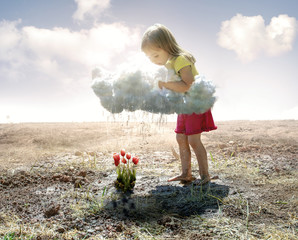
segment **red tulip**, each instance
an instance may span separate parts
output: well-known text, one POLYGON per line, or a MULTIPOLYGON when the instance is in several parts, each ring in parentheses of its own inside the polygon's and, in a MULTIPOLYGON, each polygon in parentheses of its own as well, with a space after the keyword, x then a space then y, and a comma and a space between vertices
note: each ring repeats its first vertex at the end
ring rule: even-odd
POLYGON ((138 157, 134 157, 133 156, 132 161, 136 166, 138 164, 139 160, 139 158, 138 157))
POLYGON ((129 160, 131 158, 131 154, 130 153, 126 153, 126 158, 129 160))
POLYGON ((116 167, 120 164, 120 158, 119 161, 115 160, 114 163, 116 167))
POLYGON ((127 162, 128 161, 124 158, 122 158, 122 161, 125 165, 127 162))
POLYGON ((124 157, 125 155, 125 149, 121 149, 121 153, 120 151, 121 155, 122 156, 124 157))
POLYGON ((120 161, 120 155, 118 153, 114 153, 113 157, 115 161, 120 161))

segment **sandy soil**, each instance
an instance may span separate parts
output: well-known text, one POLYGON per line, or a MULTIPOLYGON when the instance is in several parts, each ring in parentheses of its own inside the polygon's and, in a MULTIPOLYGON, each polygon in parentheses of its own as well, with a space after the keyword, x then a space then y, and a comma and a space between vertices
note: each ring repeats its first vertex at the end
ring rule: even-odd
MULTIPOLYGON (((48 123, 0 124, 0 236, 29 237, 33 239, 100 239, 104 238, 135 239, 195 239, 232 238, 239 239, 247 237, 258 239, 265 239, 277 237, 295 239, 297 232, 297 189, 298 121, 288 120, 286 121, 239 121, 217 122, 218 130, 203 134, 202 138, 208 153, 211 174, 219 178, 202 188, 191 184, 168 183, 167 179, 180 171, 179 161, 172 148, 177 151, 173 123, 48 123), (140 157, 136 186, 131 194, 122 194, 117 192, 113 185, 116 175, 111 154, 123 148, 140 157), (229 232, 224 226, 229 227, 229 232)), ((198 176, 196 159, 192 159, 193 175, 198 176)))

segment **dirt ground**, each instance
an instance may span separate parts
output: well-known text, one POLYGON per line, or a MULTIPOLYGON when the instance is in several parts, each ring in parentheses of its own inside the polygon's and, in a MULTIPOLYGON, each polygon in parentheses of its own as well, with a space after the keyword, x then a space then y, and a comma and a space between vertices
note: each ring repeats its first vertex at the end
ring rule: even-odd
MULTIPOLYGON (((0 124, 0 239, 297 239, 297 200, 298 186, 297 182, 298 130, 298 121, 292 120, 282 121, 235 121, 217 122, 218 130, 202 134, 202 140, 206 147, 208 154, 210 173, 215 178, 212 182, 202 187, 191 184, 184 185, 178 182, 167 183, 167 179, 179 173, 180 165, 175 152, 178 152, 174 131, 175 123, 159 122, 146 122, 134 123, 130 122, 88 123, 38 123, 0 124), (119 152, 122 147, 139 157, 136 186, 132 192, 124 194, 115 189, 116 171, 112 156, 113 152, 119 152)), ((198 178, 198 166, 193 153, 192 160, 192 174, 198 178)))

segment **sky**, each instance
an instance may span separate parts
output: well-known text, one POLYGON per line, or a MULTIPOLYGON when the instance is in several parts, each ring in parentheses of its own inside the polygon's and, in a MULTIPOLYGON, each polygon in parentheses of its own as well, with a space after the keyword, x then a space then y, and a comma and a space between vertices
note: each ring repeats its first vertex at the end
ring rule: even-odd
POLYGON ((144 32, 148 27, 156 23, 164 24, 171 30, 180 46, 192 53, 197 60, 196 65, 199 72, 216 85, 216 94, 217 100, 212 110, 215 121, 236 120, 255 120, 298 119, 298 64, 298 0, 253 0, 249 1, 229 0, 161 0, 142 1, 138 0, 13 0, 0 0, 0 123, 16 122, 78 122, 101 121, 110 119, 111 115, 101 107, 100 102, 91 88, 91 73, 94 68, 99 67, 112 74, 134 67, 141 62, 143 67, 152 65, 140 49, 141 39, 144 32))

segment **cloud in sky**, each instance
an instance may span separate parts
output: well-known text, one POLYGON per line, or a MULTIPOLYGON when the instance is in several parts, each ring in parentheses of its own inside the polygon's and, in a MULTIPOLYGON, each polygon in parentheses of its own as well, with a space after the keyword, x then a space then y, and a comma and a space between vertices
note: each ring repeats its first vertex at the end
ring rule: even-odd
POLYGON ((75 3, 76 1, 78 7, 76 11, 73 15, 73 19, 81 21, 85 20, 86 17, 90 17, 94 19, 97 19, 106 9, 110 7, 110 0, 75 0, 75 3))
MULTIPOLYGON (((45 115, 44 110, 36 111, 38 106, 46 105, 47 116, 55 116, 59 118, 57 111, 58 107, 71 110, 69 106, 70 100, 77 108, 82 101, 88 102, 93 104, 93 108, 92 112, 99 107, 97 100, 94 96, 90 87, 91 81, 91 71, 96 65, 110 70, 115 69, 120 66, 124 59, 128 59, 135 55, 139 52, 140 32, 139 28, 132 28, 121 22, 105 23, 94 23, 91 27, 74 31, 68 28, 59 27, 49 28, 39 28, 35 26, 24 26, 21 19, 14 21, 4 20, 0 21, 0 77, 1 81, 0 86, 0 105, 1 111, 0 115, 16 115, 16 113, 10 113, 10 111, 2 112, 8 107, 15 110, 14 106, 21 108, 21 103, 28 108, 28 104, 32 104, 36 109, 32 113, 32 118, 37 118, 41 111, 45 115), (54 104, 57 108, 53 108, 54 104)), ((72 113, 67 113, 61 114, 60 119, 71 120, 71 115, 75 120, 81 115, 82 109, 86 110, 86 106, 79 111, 74 108, 72 113)), ((91 9, 95 1, 90 5, 86 6, 81 4, 78 0, 78 11, 84 12, 83 17, 90 16, 94 13, 91 9)), ((99 12, 99 7, 102 6, 101 11, 107 8, 109 1, 105 4, 96 6, 99 12)))
POLYGON ((11 73, 11 77, 20 78, 16 76, 33 69, 38 69, 41 73, 50 75, 59 78, 67 72, 68 78, 74 77, 71 68, 74 64, 90 69, 96 65, 100 65, 106 67, 110 65, 112 60, 120 54, 126 53, 127 49, 137 47, 140 35, 137 29, 131 29, 120 23, 94 25, 91 29, 85 29, 78 31, 72 31, 66 28, 43 29, 32 26, 28 26, 20 27, 21 20, 15 21, 4 21, 0 21, 0 32, 1 36, 0 43, 0 60, 2 63, 0 69, 0 75, 7 77, 11 73))
MULTIPOLYGON (((129 52, 136 52, 139 48, 140 33, 138 29, 129 28, 123 23, 116 22, 109 24, 102 23, 100 24, 95 23, 91 28, 77 31, 72 31, 68 28, 56 27, 51 29, 39 28, 32 26, 22 26, 22 20, 10 21, 4 20, 0 21, 0 63, 0 78, 5 79, 15 80, 24 78, 24 73, 29 73, 33 70, 52 77, 58 79, 65 75, 68 80, 74 76, 72 69, 77 66, 86 73, 91 70, 94 66, 99 65, 107 68, 116 62, 119 55, 129 55, 129 52)), ((96 17, 110 6, 110 0, 103 0, 99 1, 95 0, 75 0, 78 5, 74 17, 79 20, 83 20, 85 16, 96 17)))
POLYGON ((229 20, 222 22, 220 31, 218 35, 217 43, 224 48, 235 51, 238 57, 245 62, 251 61, 258 57, 260 54, 264 53, 269 56, 276 56, 291 50, 296 36, 298 23, 296 19, 287 15, 280 15, 271 19, 270 24, 266 26, 263 17, 259 15, 257 16, 245 16, 238 14, 229 20))
MULTIPOLYGON (((33 11, 38 10, 38 6, 27 3, 27 10, 19 5, 12 11, 5 9, 5 4, 2 10, 11 13, 4 15, 0 22, 0 122, 8 115, 15 121, 64 121, 82 121, 101 118, 99 111, 101 111, 100 103, 90 87, 91 81, 91 71, 94 67, 99 66, 110 72, 118 73, 128 71, 133 71, 138 68, 150 71, 156 67, 140 52, 141 29, 151 21, 142 11, 147 12, 140 6, 136 16, 130 15, 136 8, 120 1, 102 0, 73 0, 76 4, 76 9, 65 16, 66 12, 60 11, 61 16, 57 13, 57 21, 48 20, 39 16, 32 18, 28 15, 33 11), (75 25, 62 25, 63 18, 67 22, 74 20, 75 25), (56 27, 39 27, 41 26, 58 26, 56 27), (134 22, 137 17, 139 22, 134 22), (23 20, 17 18, 22 16, 23 20)), ((208 74, 220 86, 217 91, 219 100, 215 105, 215 114, 219 112, 217 119, 230 119, 249 118, 258 108, 263 110, 266 106, 266 111, 258 112, 253 116, 257 119, 261 116, 271 117, 275 112, 283 108, 292 110, 285 112, 285 116, 297 116, 297 108, 290 102, 297 99, 292 87, 284 87, 284 91, 289 90, 284 98, 276 99, 280 94, 280 87, 272 86, 271 93, 257 92, 259 99, 268 98, 261 107, 253 102, 249 112, 240 105, 250 101, 250 95, 243 92, 243 99, 238 102, 239 89, 247 88, 249 92, 254 89, 254 83, 264 82, 263 87, 268 79, 275 83, 282 82, 284 86, 294 86, 296 73, 295 63, 285 60, 277 67, 276 63, 250 64, 252 71, 244 76, 243 69, 247 67, 226 55, 218 57, 218 52, 213 52, 214 46, 214 40, 206 43, 206 52, 194 41, 190 40, 189 49, 193 49, 194 54, 200 50, 199 57, 207 60, 198 62, 199 72, 208 74), (243 111, 243 116, 234 111, 234 104, 239 102, 239 111, 243 111), (268 112, 267 108, 274 105, 274 110, 268 112), (283 78, 285 70, 288 78, 283 78), (264 71, 269 67, 272 71, 264 71), (213 58, 217 61, 207 61, 213 58), (251 84, 244 85, 244 81, 251 84)), ((277 15, 265 24, 262 16, 245 17, 239 14, 232 18, 226 17, 218 37, 218 44, 224 48, 235 51, 242 61, 251 61, 262 54, 272 56, 284 53, 292 49, 297 32, 297 19, 284 15, 277 15)), ((188 17, 195 16, 198 22, 203 21, 205 15, 190 15, 180 20, 186 24, 190 21, 188 17)), ((163 19, 165 24, 173 24, 172 19, 165 19, 162 11, 155 14, 156 19, 163 19)), ((220 27, 223 15, 218 15, 210 24, 220 27)), ((221 9, 224 15, 236 14, 239 8, 233 10, 221 9)), ((174 30, 185 32, 185 28, 178 24, 174 30)), ((211 32, 206 32, 211 39, 216 34, 211 27, 211 32)), ((187 42, 189 37, 181 33, 182 42, 187 42)), ((69 8, 69 2, 58 6, 69 8)), ((268 15, 273 10, 269 10, 263 13, 268 15)), ((15 6, 12 2, 8 1, 10 7, 15 6)), ((286 9, 281 11, 289 14, 286 9)))

